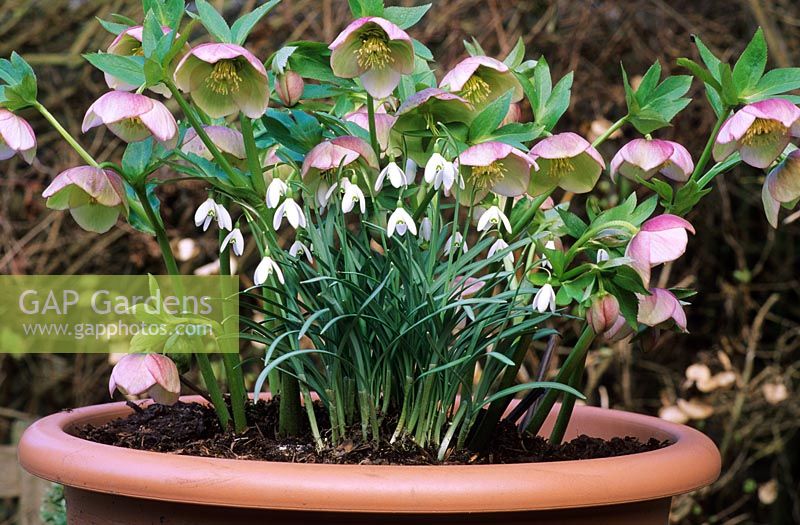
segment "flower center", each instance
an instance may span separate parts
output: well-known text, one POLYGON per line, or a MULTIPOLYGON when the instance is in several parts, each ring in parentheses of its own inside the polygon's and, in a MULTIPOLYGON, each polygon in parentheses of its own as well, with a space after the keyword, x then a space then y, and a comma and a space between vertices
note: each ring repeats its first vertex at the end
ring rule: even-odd
POLYGON ((465 83, 460 93, 463 98, 474 104, 480 103, 486 100, 491 92, 491 88, 489 84, 477 75, 473 74, 465 83))
POLYGON ((238 92, 242 81, 240 73, 242 66, 238 61, 232 60, 220 60, 214 64, 212 71, 205 81, 206 85, 210 89, 216 94, 225 95, 238 92))
POLYGON ((757 118, 748 129, 742 138, 741 143, 746 146, 763 144, 772 140, 772 135, 781 134, 785 134, 788 130, 782 123, 776 120, 757 118))
POLYGON ((574 169, 574 165, 570 158, 557 158, 551 160, 551 164, 550 169, 551 174, 556 177, 561 177, 573 171, 574 169))
POLYGON ((504 178, 506 171, 503 165, 497 162, 494 162, 486 166, 476 166, 472 168, 471 178, 475 187, 481 190, 487 190, 493 187, 498 182, 504 178))
POLYGON ((388 45, 387 37, 384 31, 377 28, 369 29, 362 33, 361 37, 361 47, 355 52, 358 64, 361 68, 368 69, 382 69, 394 62, 394 58, 388 45))

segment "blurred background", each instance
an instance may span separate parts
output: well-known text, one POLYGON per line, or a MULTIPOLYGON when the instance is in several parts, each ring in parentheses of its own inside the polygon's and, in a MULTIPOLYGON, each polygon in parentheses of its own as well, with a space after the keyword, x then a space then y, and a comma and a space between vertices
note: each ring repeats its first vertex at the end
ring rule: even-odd
MULTIPOLYGON (((796 395, 800 376, 800 217, 790 215, 777 232, 768 226, 759 200, 763 173, 744 167, 716 180, 713 191, 689 218, 699 233, 690 240, 687 255, 660 275, 664 284, 697 288, 699 292, 688 309, 690 335, 662 333, 658 341, 596 348, 591 354, 587 390, 592 404, 642 412, 693 425, 710 435, 724 451, 722 478, 702 491, 675 499, 672 522, 683 524, 800 524, 800 398, 796 395)), ((726 60, 738 54, 760 24, 769 41, 771 66, 800 66, 800 3, 795 0, 435 0, 433 9, 411 33, 434 50, 442 73, 466 55, 461 41, 473 35, 488 53, 502 58, 522 36, 532 59, 544 54, 557 78, 575 69, 571 107, 557 131, 575 130, 591 139, 624 113, 624 95, 620 80, 620 60, 631 76, 642 74, 654 60, 660 60, 666 72, 676 72, 675 60, 683 55, 696 59, 690 37, 695 34, 726 60)), ((163 270, 156 240, 123 225, 102 236, 82 232, 65 213, 47 211, 40 193, 56 174, 80 161, 36 113, 24 112, 38 134, 38 156, 32 167, 15 159, 3 163, 0 178, 0 272, 6 274, 157 273, 163 270)), ((17 50, 38 70, 40 99, 78 137, 84 110, 107 89, 101 74, 81 61, 80 53, 105 49, 112 39, 93 19, 118 13, 141 19, 139 0, 4 0, 0 2, 0 57, 17 50)), ((41 486, 17 472, 13 445, 26 425, 39 416, 70 407, 107 401, 107 355, 0 355, 0 523, 37 523, 41 486)), ((346 0, 284 0, 251 35, 248 45, 263 60, 287 41, 302 39, 331 41, 350 19, 346 0)), ((165 221, 188 273, 215 262, 216 239, 196 234, 191 215, 206 195, 200 186, 171 187, 160 194, 165 221)), ((682 141, 697 159, 714 120, 697 84, 693 87, 694 102, 660 137, 682 141)), ((91 153, 102 159, 120 155, 119 143, 100 131, 81 138, 91 153)), ((260 1, 215 1, 231 18, 260 1)), ((608 161, 630 135, 630 131, 604 144, 601 152, 608 161)), ((604 176, 598 190, 609 203, 616 199, 616 190, 604 176)), ((249 273, 257 254, 245 253, 238 266, 249 273)), ((14 342, 0 329, 0 345, 9 348, 14 342)), ((401 0, 393 3, 411 5, 424 2, 401 0)))

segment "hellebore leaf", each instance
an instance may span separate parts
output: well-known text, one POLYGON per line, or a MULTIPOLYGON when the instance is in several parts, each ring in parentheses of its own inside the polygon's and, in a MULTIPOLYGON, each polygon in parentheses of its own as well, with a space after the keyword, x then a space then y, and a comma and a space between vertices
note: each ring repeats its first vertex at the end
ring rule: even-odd
POLYGON ((758 101, 773 96, 800 89, 800 68, 780 68, 769 71, 760 79, 756 85, 743 99, 749 103, 758 101))
POLYGON ((721 82, 721 77, 719 73, 719 69, 721 62, 707 47, 698 36, 692 35, 693 40, 697 48, 703 62, 712 76, 718 83, 721 82))
POLYGON ((745 94, 755 87, 762 76, 766 67, 767 61, 767 44, 762 29, 759 27, 751 40, 735 64, 732 72, 734 84, 740 94, 745 94))
POLYGON ((129 25, 112 22, 103 20, 98 17, 95 18, 105 30, 112 34, 117 35, 121 33, 130 27, 129 25))
POLYGON ((541 116, 537 115, 537 121, 548 131, 552 130, 569 107, 573 77, 573 73, 571 72, 560 79, 548 97, 544 112, 541 116))
POLYGON ((504 63, 512 70, 517 68, 523 62, 525 54, 525 44, 521 36, 514 47, 509 53, 504 60, 504 63))
POLYGON ((205 0, 196 0, 195 2, 200 20, 203 25, 209 32, 213 36, 220 42, 232 42, 232 33, 230 28, 219 12, 210 4, 205 0))
POLYGON ((134 56, 124 56, 105 53, 91 53, 82 55, 87 61, 95 67, 127 84, 139 86, 145 83, 144 68, 144 57, 134 56))
POLYGON ((486 106, 471 123, 469 127, 469 139, 474 142, 476 140, 484 137, 495 131, 505 117, 508 112, 513 94, 513 90, 510 90, 496 100, 486 106))
POLYGON ((271 0, 250 12, 242 16, 234 22, 230 29, 233 42, 239 45, 243 45, 249 34, 258 22, 282 0, 271 0))
POLYGON ((384 9, 383 17, 396 25, 401 29, 407 29, 418 23, 431 7, 431 3, 419 6, 411 7, 390 6, 384 9))

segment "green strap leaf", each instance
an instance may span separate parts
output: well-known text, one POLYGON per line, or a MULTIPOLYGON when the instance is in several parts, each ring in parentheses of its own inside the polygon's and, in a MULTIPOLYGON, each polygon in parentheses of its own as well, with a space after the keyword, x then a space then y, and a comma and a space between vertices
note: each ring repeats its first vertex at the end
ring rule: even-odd
POLYGON ((249 34, 258 22, 282 0, 271 0, 252 11, 240 17, 231 27, 230 31, 233 42, 239 45, 243 45, 249 34))

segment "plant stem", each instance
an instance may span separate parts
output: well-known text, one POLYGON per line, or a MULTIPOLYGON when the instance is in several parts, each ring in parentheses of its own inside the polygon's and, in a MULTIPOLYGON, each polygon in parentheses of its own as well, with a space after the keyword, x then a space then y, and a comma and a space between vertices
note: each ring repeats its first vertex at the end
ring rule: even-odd
POLYGON ((279 410, 279 434, 286 436, 295 436, 299 434, 301 430, 300 419, 301 409, 300 398, 301 394, 298 379, 289 373, 283 373, 281 379, 281 392, 279 410))
POLYGON ((373 149, 377 157, 380 158, 381 153, 379 143, 378 143, 375 119, 375 110, 373 97, 369 94, 367 94, 367 104, 369 128, 370 140, 373 149))
POLYGON ((538 210, 547 199, 556 189, 552 189, 534 198, 529 207, 519 221, 518 221, 512 225, 512 231, 510 244, 519 239, 522 234, 526 231, 534 219, 538 210))
POLYGON ((696 181, 705 168, 705 167, 710 159, 715 141, 722 125, 727 118, 730 111, 728 107, 725 106, 719 117, 705 146, 700 158, 697 163, 689 181, 696 181))
POLYGON ((252 122, 246 115, 241 114, 240 119, 246 154, 247 162, 254 188, 260 197, 264 197, 266 193, 266 188, 261 165, 255 140, 252 122))
POLYGON ((70 145, 88 164, 94 167, 99 167, 99 165, 94 159, 77 141, 57 120, 42 104, 37 101, 33 105, 39 112, 59 133, 70 145))
MULTIPOLYGON (((576 400, 575 396, 564 392, 564 397, 558 414, 556 422, 551 432, 550 439, 551 444, 557 445, 561 444, 572 414, 576 400)), ((584 371, 587 353, 583 353, 583 358, 573 372, 567 384, 578 390, 584 371)))
POLYGON ((419 220, 425 212, 428 205, 436 194, 437 190, 431 187, 425 195, 422 201, 415 211, 413 215, 413 219, 415 223, 420 221, 419 220))
POLYGON ((614 123, 601 135, 592 143, 592 146, 596 148, 597 147, 604 142, 615 132, 623 126, 629 119, 629 115, 625 115, 614 123))

